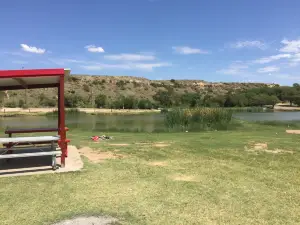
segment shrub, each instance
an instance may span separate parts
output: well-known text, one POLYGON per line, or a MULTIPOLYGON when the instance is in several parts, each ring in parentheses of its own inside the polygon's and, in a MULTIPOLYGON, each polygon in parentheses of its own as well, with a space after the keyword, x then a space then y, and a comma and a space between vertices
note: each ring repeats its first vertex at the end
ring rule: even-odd
POLYGON ((80 80, 80 78, 73 75, 69 75, 71 76, 68 76, 67 80, 68 78, 68 81, 75 82, 80 80))
POLYGON ((7 102, 3 105, 6 107, 12 108, 16 108, 17 107, 17 103, 14 101, 9 101, 11 102, 7 102))
POLYGON ((48 98, 44 93, 41 93, 38 97, 40 107, 41 106, 52 107, 56 106, 57 100, 52 98, 53 99, 48 98))
POLYGON ((150 100, 146 99, 143 99, 139 101, 138 104, 138 108, 141 109, 152 109, 152 102, 150 100))
POLYGON ((107 96, 102 94, 98 94, 100 95, 96 96, 95 100, 95 104, 97 108, 101 108, 106 106, 106 102, 107 96))
POLYGON ((65 106, 67 107, 74 108, 81 107, 85 107, 86 105, 86 104, 82 96, 75 94, 71 94, 70 96, 70 94, 65 96, 65 106))
POLYGON ((90 88, 88 84, 84 84, 83 86, 83 90, 86 92, 90 92, 90 88))
POLYGON ((186 109, 176 108, 164 113, 165 117, 165 126, 171 130, 182 130, 180 131, 187 130, 223 130, 228 128, 232 119, 232 111, 228 109, 220 108, 206 108, 186 109))

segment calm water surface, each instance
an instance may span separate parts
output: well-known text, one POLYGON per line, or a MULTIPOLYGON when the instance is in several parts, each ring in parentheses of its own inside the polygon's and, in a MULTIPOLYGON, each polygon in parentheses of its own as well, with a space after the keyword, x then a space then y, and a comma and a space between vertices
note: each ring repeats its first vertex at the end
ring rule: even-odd
POLYGON ((263 113, 238 113, 234 115, 234 117, 240 119, 248 121, 292 121, 296 120, 300 121, 300 112, 267 112, 263 113))
MULTIPOLYGON (((70 128, 79 128, 84 130, 107 131, 139 131, 152 132, 156 130, 165 130, 163 114, 130 115, 101 115, 79 114, 67 114, 66 117, 66 126, 70 128)), ((0 118, 0 129, 4 130, 4 129, 8 127, 13 128, 38 128, 53 127, 57 127, 57 117, 53 116, 24 116, 22 117, 12 117, 0 118)))
MULTIPOLYGON (((80 114, 66 115, 66 126, 70 128, 79 128, 84 130, 107 131, 129 131, 133 132, 138 131, 152 132, 165 130, 163 114, 130 115, 100 115, 80 114)), ((12 117, 0 118, 0 129, 3 130, 8 127, 13 128, 32 128, 55 127, 57 126, 57 117, 53 116, 25 116, 21 117, 12 117)), ((249 121, 264 121, 269 120, 274 121, 285 121, 300 120, 300 112, 271 112, 269 113, 238 113, 233 116, 236 118, 249 121)))

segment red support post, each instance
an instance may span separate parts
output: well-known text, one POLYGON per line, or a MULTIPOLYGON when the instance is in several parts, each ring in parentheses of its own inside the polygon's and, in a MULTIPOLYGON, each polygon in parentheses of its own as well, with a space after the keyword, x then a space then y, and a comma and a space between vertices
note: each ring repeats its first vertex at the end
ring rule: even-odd
POLYGON ((65 117, 64 98, 64 76, 62 75, 61 74, 60 78, 58 90, 58 127, 59 131, 58 132, 60 136, 60 147, 62 152, 61 159, 61 166, 64 167, 65 167, 65 159, 67 156, 67 147, 66 136, 65 121, 65 117))

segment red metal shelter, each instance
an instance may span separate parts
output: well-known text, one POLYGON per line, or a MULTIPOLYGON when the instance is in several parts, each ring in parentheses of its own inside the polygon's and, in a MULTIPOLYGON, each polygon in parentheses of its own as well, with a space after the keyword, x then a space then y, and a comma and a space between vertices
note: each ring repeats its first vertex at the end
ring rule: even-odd
MULTIPOLYGON (((67 157, 67 145, 68 141, 66 138, 65 117, 64 96, 64 82, 65 76, 70 74, 70 69, 63 69, 43 69, 21 70, 0 70, 0 91, 13 90, 25 89, 44 88, 58 88, 58 124, 57 129, 45 129, 42 131, 58 131, 58 135, 60 136, 59 145, 61 149, 62 153, 61 158, 61 166, 64 167, 65 165, 65 157, 67 157)), ((16 131, 15 133, 25 133, 36 132, 38 129, 29 129, 24 132, 20 132, 16 131)))

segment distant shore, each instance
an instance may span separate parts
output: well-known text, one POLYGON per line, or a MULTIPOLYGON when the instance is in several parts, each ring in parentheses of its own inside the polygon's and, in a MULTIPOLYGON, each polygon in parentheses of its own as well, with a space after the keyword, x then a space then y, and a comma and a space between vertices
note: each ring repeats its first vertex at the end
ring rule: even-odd
POLYGON ((300 107, 296 106, 291 106, 287 104, 278 104, 274 106, 274 111, 300 111, 300 107))
MULTIPOLYGON (((21 108, 0 108, 0 117, 26 116, 41 116, 46 114, 49 113, 57 111, 57 108, 29 108, 25 109, 21 108)), ((151 113, 158 113, 161 111, 157 109, 124 109, 114 109, 82 108, 77 108, 78 111, 87 113, 92 114, 105 114, 103 115, 116 114, 129 115, 151 113)), ((278 112, 279 111, 300 111, 300 107, 292 106, 290 106, 286 104, 279 104, 275 106, 273 110, 278 112)), ((66 108, 66 110, 71 110, 67 108, 66 108)))
MULTIPOLYGON (((25 109, 21 108, 0 108, 0 116, 34 116, 34 115, 38 116, 57 111, 57 108, 29 108, 25 109)), ((133 114, 154 113, 158 113, 161 111, 154 109, 150 110, 134 109, 106 109, 80 108, 76 108, 81 112, 83 112, 91 114, 128 114, 128 115, 133 114)), ((68 108, 65 109, 68 110, 68 108)))

